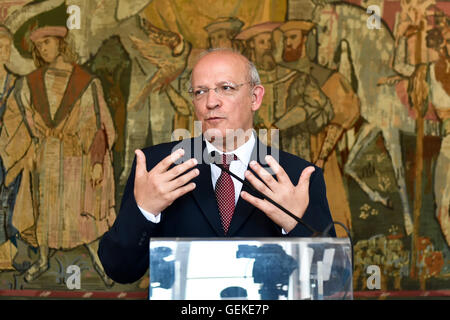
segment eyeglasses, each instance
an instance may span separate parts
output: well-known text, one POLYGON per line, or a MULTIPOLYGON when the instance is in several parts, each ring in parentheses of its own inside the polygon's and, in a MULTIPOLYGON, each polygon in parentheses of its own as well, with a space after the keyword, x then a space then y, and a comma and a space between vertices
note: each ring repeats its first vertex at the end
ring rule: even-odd
POLYGON ((207 95, 210 90, 214 90, 217 95, 223 97, 230 97, 235 95, 239 90, 239 88, 246 84, 253 83, 251 82, 246 82, 239 84, 235 84, 227 82, 228 83, 225 83, 221 84, 214 88, 200 87, 193 89, 195 88, 190 88, 188 92, 194 100, 200 100, 207 96, 207 95))

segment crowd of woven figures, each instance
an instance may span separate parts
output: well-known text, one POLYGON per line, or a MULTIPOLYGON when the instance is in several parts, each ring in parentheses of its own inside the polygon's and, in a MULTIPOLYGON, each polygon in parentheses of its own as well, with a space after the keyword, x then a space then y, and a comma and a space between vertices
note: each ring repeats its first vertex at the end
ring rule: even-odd
MULTIPOLYGON (((89 1, 91 16, 84 15, 81 25, 85 32, 69 32, 71 47, 78 57, 77 63, 86 67, 100 79, 97 83, 100 100, 105 100, 114 124, 107 133, 110 156, 104 161, 114 161, 114 178, 109 182, 119 195, 129 173, 136 148, 168 141, 173 130, 183 128, 193 133, 193 106, 187 93, 193 61, 206 48, 233 48, 243 53, 257 66, 266 92, 264 103, 255 118, 255 129, 280 129, 280 147, 313 162, 323 168, 328 190, 329 203, 334 219, 343 223, 351 230, 352 222, 348 193, 344 185, 342 173, 354 179, 371 200, 392 208, 392 201, 369 185, 358 174, 357 168, 368 145, 381 135, 394 172, 395 186, 401 198, 403 224, 399 232, 411 237, 413 230, 411 200, 408 196, 400 138, 402 133, 416 135, 414 112, 410 102, 415 90, 427 90, 430 102, 425 109, 425 134, 442 138, 434 181, 437 220, 446 241, 450 243, 448 174, 449 170, 449 91, 448 70, 441 70, 443 65, 450 62, 447 48, 450 44, 449 18, 433 6, 433 1, 402 2, 402 10, 393 32, 384 22, 377 31, 367 28, 366 8, 342 3, 316 2, 310 19, 281 22, 265 22, 248 26, 237 17, 221 17, 205 25, 208 36, 208 47, 195 49, 181 34, 155 27, 149 19, 140 13, 151 1, 135 1, 133 5, 119 0, 106 7, 99 1, 89 1), (427 13, 433 8, 434 26, 427 26, 429 47, 421 69, 407 57, 414 56, 413 47, 405 45, 419 33, 414 27, 427 22, 427 13), (412 15, 411 10, 421 4, 422 15, 412 15)), ((23 211, 33 212, 31 205, 20 204, 19 185, 32 182, 21 169, 12 175, 2 163, 2 224, 0 264, 1 269, 23 272, 26 280, 32 282, 46 272, 51 254, 60 249, 68 249, 84 244, 88 250, 94 267, 107 287, 114 283, 104 274, 95 251, 97 238, 68 245, 33 242, 26 236, 36 231, 39 220, 31 214, 25 229, 23 211), (32 266, 29 260, 22 263, 17 259, 18 246, 24 242, 38 253, 38 259, 32 266)), ((381 247, 390 252, 380 264, 387 265, 385 274, 395 277, 395 288, 400 289, 400 277, 408 274, 409 255, 402 248, 402 241, 377 236, 358 242, 355 247, 357 268, 354 285, 368 261, 364 252, 381 247)), ((0 46, 9 48, 2 51, 0 76, 3 90, 0 101, 2 118, 10 99, 14 99, 14 79, 19 74, 27 74, 36 69, 33 61, 22 56, 9 38, 0 34, 0 46)), ((71 1, 49 0, 22 7, 6 18, 5 23, 12 35, 27 21, 63 5, 72 5, 71 1)), ((422 280, 438 274, 442 265, 442 254, 435 252, 426 238, 420 238, 424 244, 419 259, 422 280), (434 263, 432 268, 427 262, 431 256, 434 263)), ((113 220, 115 200, 110 199, 108 214, 96 216, 110 226, 113 220)), ((345 232, 337 228, 338 234, 345 237, 345 232)), ((44 232, 43 238, 48 237, 49 229, 44 232)))

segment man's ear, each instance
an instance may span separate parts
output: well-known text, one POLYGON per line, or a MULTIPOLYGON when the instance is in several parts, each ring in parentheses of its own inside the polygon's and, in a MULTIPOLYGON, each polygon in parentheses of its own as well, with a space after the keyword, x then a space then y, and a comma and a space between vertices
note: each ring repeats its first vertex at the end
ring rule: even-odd
POLYGON ((257 99, 257 95, 254 91, 253 89, 252 92, 251 99, 252 103, 255 103, 257 99))
POLYGON ((255 111, 259 109, 262 103, 265 91, 264 87, 261 85, 255 85, 252 90, 251 100, 252 102, 252 110, 255 111))

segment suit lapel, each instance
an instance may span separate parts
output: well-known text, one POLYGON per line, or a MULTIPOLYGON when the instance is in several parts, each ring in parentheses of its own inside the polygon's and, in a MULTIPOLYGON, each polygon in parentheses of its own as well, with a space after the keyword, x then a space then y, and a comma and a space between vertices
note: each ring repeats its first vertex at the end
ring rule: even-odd
MULTIPOLYGON (((251 204, 243 199, 239 196, 237 204, 231 221, 229 230, 227 236, 234 236, 240 228, 246 221, 255 211, 256 208, 251 204)), ((267 165, 264 159, 265 155, 270 154, 270 147, 263 144, 261 142, 257 137, 256 139, 255 146, 253 149, 250 161, 255 160, 262 165, 267 165)), ((250 188, 243 184, 241 191, 245 191, 251 194, 254 194, 250 188)), ((251 171, 255 176, 257 176, 255 172, 250 168, 246 168, 251 171)), ((247 179, 244 180, 247 181, 247 179)))
MULTIPOLYGON (((240 197, 239 197, 230 225, 227 236, 234 236, 239 229, 246 221, 251 215, 254 212, 255 208, 254 206, 240 197)), ((241 191, 245 191, 251 194, 251 190, 244 184, 241 191)))
MULTIPOLYGON (((209 164, 205 163, 205 159, 202 159, 203 151, 206 147, 202 134, 201 136, 193 139, 195 146, 195 139, 202 139, 202 154, 195 155, 199 163, 197 167, 201 173, 198 176, 192 180, 196 184, 196 188, 191 192, 194 198, 212 227, 218 236, 223 236, 224 233, 220 218, 217 202, 213 188, 211 174, 211 169, 209 164)), ((194 157, 194 154, 190 155, 194 157)))
MULTIPOLYGON (((197 186, 192 192, 193 197, 201 209, 203 213, 218 236, 223 236, 224 233, 220 218, 216 197, 213 189, 210 164, 205 162, 203 156, 207 154, 205 150, 206 146, 202 135, 191 140, 192 143, 189 149, 192 150, 190 157, 196 157, 199 163, 197 167, 201 173, 192 180, 197 186), (201 153, 195 150, 195 145, 201 144, 201 153), (196 140, 201 138, 201 142, 196 140)), ((255 207, 240 197, 239 196, 227 236, 234 236, 251 215, 255 212, 255 207)), ((255 160, 266 168, 267 164, 264 159, 265 155, 271 154, 271 148, 265 145, 257 138, 249 161, 255 160)), ((244 184, 241 191, 252 193, 251 189, 244 184)), ((251 168, 247 168, 250 170, 256 175, 251 168)), ((189 160, 186 156, 185 160, 189 160)))

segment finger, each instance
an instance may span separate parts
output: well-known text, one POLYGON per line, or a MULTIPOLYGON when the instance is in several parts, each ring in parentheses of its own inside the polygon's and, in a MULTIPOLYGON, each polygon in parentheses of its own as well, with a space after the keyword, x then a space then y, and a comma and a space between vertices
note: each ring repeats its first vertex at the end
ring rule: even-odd
POLYGON ((251 169, 264 181, 269 188, 273 191, 276 189, 278 183, 267 170, 264 169, 260 164, 253 160, 250 163, 250 165, 251 169))
POLYGON ((241 196, 244 200, 248 202, 263 212, 270 215, 276 211, 276 207, 274 206, 269 202, 254 196, 245 191, 241 191, 241 196))
POLYGON ((177 149, 177 150, 173 152, 158 163, 153 169, 155 172, 160 173, 166 172, 170 166, 174 163, 184 155, 184 149, 177 149))
POLYGON ((192 168, 197 165, 198 161, 194 158, 189 159, 189 160, 177 165, 166 172, 167 177, 168 181, 172 180, 179 176, 188 170, 192 168))
POLYGON ((309 188, 310 178, 315 169, 313 166, 309 166, 303 170, 301 174, 298 182, 297 187, 302 188, 308 190, 309 188))
POLYGON ((171 192, 170 194, 170 198, 174 201, 185 194, 195 189, 196 185, 194 182, 192 182, 171 192))
POLYGON ((144 153, 140 149, 136 149, 135 151, 136 159, 136 174, 134 174, 138 177, 145 175, 147 173, 146 162, 146 158, 144 153))
POLYGON ((265 158, 266 162, 268 163, 270 167, 276 175, 279 183, 288 183, 292 184, 291 180, 290 179, 283 168, 282 168, 276 160, 276 159, 269 155, 268 154, 265 158))
POLYGON ((273 193, 266 185, 248 170, 247 170, 244 175, 245 175, 245 178, 251 183, 254 188, 263 194, 269 197, 272 197, 273 193))
POLYGON ((198 169, 194 169, 182 175, 175 179, 176 180, 171 181, 169 185, 170 189, 170 190, 174 190, 184 185, 194 178, 200 174, 198 173, 200 173, 198 169))

